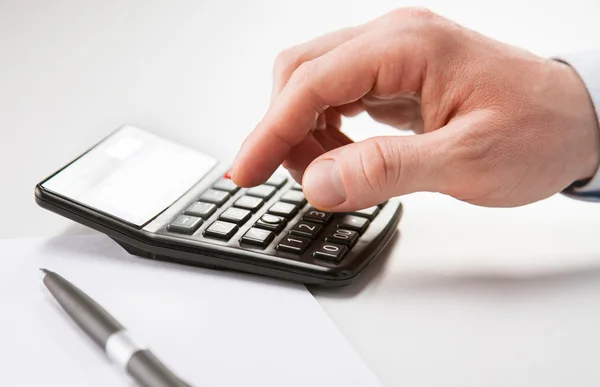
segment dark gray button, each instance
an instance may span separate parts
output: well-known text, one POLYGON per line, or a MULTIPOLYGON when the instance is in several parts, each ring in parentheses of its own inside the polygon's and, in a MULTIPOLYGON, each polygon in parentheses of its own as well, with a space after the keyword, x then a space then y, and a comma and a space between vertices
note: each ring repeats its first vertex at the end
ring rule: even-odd
POLYGON ((204 232, 205 236, 228 240, 239 230, 238 226, 232 223, 221 221, 214 221, 204 232))
POLYGON ((304 195, 301 191, 291 190, 281 196, 280 200, 282 201, 300 205, 301 206, 303 206, 306 202, 304 195))
POLYGON ((328 223, 332 216, 332 213, 331 213, 320 211, 313 207, 310 207, 302 217, 303 220, 307 220, 313 222, 324 224, 328 223))
POLYGON ((192 216, 184 215, 179 215, 173 222, 168 225, 168 231, 178 233, 187 234, 191 234, 194 232, 202 225, 203 221, 201 218, 192 216))
POLYGON ((221 220, 237 224, 238 225, 244 224, 251 216, 251 212, 248 210, 237 208, 230 207, 221 214, 219 216, 219 220, 221 220))
POLYGON ((285 226, 287 222, 284 218, 277 216, 269 214, 265 214, 255 223, 255 227, 257 227, 273 231, 279 233, 285 226))
POLYGON ((248 230, 241 239, 240 243, 246 243, 260 246, 264 248, 274 239, 274 233, 270 231, 258 228, 253 227, 248 230))
POLYGON ((257 211, 264 203, 264 201, 260 198, 245 195, 241 197, 236 201, 233 204, 235 207, 247 209, 253 212, 257 211))
POLYGON ((350 215, 345 215, 337 221, 336 227, 345 229, 357 231, 361 234, 365 231, 369 224, 369 220, 363 217, 356 216, 350 215))
POLYGON ((206 202, 215 204, 219 206, 223 205, 230 197, 230 195, 228 192, 212 189, 208 189, 210 190, 205 191, 200 198, 200 200, 206 202))
POLYGON ((326 235, 325 240, 327 242, 349 246, 347 247, 352 248, 359 238, 359 234, 355 231, 338 228, 331 231, 326 235))
POLYGON ((284 176, 279 174, 275 174, 270 177, 265 183, 265 184, 274 186, 278 188, 281 188, 287 181, 287 177, 284 176))
POLYGON ((326 242, 318 245, 316 249, 313 253, 314 258, 323 260, 334 263, 339 263, 347 252, 348 248, 345 246, 326 242))
POLYGON ((231 179, 225 178, 221 178, 220 180, 216 182, 213 186, 214 189, 225 191, 233 195, 235 193, 239 190, 239 188, 231 179))
POLYGON ((305 251, 309 244, 310 244, 310 240, 306 238, 298 236, 292 235, 288 235, 281 240, 277 246, 277 250, 295 253, 300 254, 305 251))
POLYGON ((191 205, 185 210, 185 214, 190 215, 196 216, 200 217, 205 220, 209 218, 217 210, 217 206, 215 204, 202 202, 196 202, 191 205))
POLYGON ((312 239, 321 231, 322 226, 316 223, 304 221, 300 221, 290 230, 290 234, 301 236, 312 239))
POLYGON ((277 202, 271 206, 268 211, 270 214, 277 215, 284 217, 288 219, 292 218, 296 214, 298 210, 297 206, 293 204, 281 202, 277 202))
POLYGON ((277 189, 276 187, 269 185, 262 185, 254 187, 253 187, 249 189, 246 193, 249 195, 262 198, 266 200, 270 199, 273 196, 277 189))
POLYGON ((375 206, 371 207, 353 212, 352 215, 360 216, 365 217, 371 220, 375 218, 375 217, 380 211, 380 210, 379 206, 375 206))

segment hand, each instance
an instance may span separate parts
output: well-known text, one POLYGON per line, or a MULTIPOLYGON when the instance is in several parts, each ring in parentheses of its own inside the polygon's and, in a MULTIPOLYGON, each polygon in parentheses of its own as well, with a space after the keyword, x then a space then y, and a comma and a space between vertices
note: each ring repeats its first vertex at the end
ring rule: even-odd
POLYGON ((561 191, 574 182, 593 176, 599 163, 599 130, 591 100, 583 83, 573 69, 560 62, 540 57, 482 36, 425 10, 417 9, 399 9, 369 23, 330 34, 283 52, 276 60, 272 103, 264 118, 245 141, 233 166, 233 179, 239 186, 251 186, 264 182, 282 162, 295 179, 302 182, 307 199, 319 209, 331 211, 348 211, 375 205, 391 197, 419 191, 440 192, 474 204, 486 206, 518 206, 542 199, 561 191), (355 143, 340 132, 341 116, 352 116, 365 111, 374 119, 398 128, 413 130, 418 135, 378 137, 355 143))

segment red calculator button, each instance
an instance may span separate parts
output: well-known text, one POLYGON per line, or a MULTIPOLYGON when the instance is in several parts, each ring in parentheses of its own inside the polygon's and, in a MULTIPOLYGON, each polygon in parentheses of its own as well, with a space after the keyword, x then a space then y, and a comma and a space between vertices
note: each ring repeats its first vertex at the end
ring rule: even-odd
POLYGON ((230 179, 232 178, 231 171, 232 170, 228 170, 224 175, 225 178, 230 179))

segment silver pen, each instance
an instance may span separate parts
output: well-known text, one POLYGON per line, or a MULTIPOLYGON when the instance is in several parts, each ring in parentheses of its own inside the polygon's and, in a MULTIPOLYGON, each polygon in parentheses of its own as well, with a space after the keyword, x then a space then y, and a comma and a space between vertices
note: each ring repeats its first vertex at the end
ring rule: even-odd
POLYGON ((110 360, 130 375, 136 382, 145 387, 190 387, 175 375, 142 344, 137 340, 118 322, 104 309, 83 292, 58 274, 45 269, 40 269, 43 274, 43 283, 65 311, 84 332, 99 346, 103 349, 110 360))

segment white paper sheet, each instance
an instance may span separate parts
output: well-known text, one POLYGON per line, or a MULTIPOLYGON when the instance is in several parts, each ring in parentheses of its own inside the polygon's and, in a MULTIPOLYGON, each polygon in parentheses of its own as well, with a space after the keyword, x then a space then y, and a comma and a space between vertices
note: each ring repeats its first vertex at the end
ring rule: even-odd
POLYGON ((125 386, 131 384, 104 356, 56 304, 42 284, 38 268, 44 267, 60 274, 87 293, 103 306, 182 378, 194 386, 329 387, 333 386, 364 387, 381 386, 377 379, 361 360, 309 292, 302 286, 254 276, 193 268, 132 257, 104 235, 53 238, 49 240, 29 239, 0 241, 0 386, 125 386))

